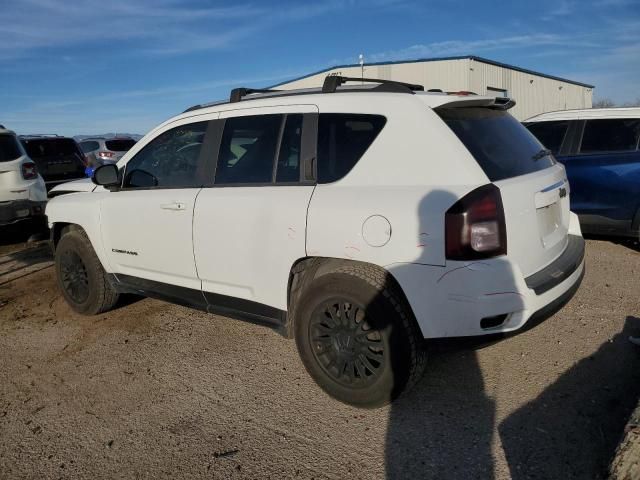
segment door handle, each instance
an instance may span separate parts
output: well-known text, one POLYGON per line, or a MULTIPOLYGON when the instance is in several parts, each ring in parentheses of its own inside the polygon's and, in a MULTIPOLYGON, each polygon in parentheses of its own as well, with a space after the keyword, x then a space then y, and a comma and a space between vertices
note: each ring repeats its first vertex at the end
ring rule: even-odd
POLYGON ((161 203, 160 208, 166 210, 174 210, 178 211, 185 210, 186 206, 185 203, 181 202, 173 202, 171 203, 166 204, 162 204, 161 203))

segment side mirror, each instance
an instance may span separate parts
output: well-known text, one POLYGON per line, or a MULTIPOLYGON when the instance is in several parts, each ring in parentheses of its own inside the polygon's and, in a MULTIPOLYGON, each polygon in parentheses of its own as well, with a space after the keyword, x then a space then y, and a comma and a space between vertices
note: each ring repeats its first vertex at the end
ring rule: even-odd
POLYGON ((115 164, 107 164, 99 167, 93 172, 92 180, 94 184, 103 186, 107 188, 112 187, 116 187, 120 185, 119 170, 115 164))

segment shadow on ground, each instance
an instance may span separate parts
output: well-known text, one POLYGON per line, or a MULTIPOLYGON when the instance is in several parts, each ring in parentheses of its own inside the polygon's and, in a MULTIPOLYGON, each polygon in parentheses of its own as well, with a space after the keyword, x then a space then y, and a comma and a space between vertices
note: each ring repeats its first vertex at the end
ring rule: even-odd
POLYGON ((495 421, 494 402, 485 395, 484 384, 475 351, 466 342, 460 343, 435 344, 431 350, 427 372, 415 389, 392 404, 386 441, 386 457, 387 479, 407 478, 491 478, 493 474, 493 463, 491 447, 495 421))
POLYGON ((577 363, 537 398, 512 414, 500 424, 499 431, 501 440, 513 479, 544 478, 607 478, 607 470, 630 414, 636 406, 640 392, 640 351, 627 340, 630 335, 640 333, 640 318, 628 316, 622 332, 603 344, 597 352, 577 363))

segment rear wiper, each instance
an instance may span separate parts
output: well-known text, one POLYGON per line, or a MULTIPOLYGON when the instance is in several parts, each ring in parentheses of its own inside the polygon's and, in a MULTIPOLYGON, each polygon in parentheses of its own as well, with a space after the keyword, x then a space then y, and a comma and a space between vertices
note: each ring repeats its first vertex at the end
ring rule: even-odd
POLYGON ((552 151, 548 149, 543 149, 538 152, 531 157, 531 160, 536 161, 542 158, 551 154, 552 154, 552 151))

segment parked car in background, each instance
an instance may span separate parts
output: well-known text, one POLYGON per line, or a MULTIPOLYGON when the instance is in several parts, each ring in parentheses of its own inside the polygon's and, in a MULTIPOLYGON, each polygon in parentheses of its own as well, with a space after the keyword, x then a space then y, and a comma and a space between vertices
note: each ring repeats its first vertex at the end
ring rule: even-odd
POLYGON ((14 132, 0 125, 0 226, 11 224, 28 219, 44 220, 44 214, 47 196, 44 180, 38 173, 37 166, 27 155, 14 132))
POLYGON ((527 127, 565 166, 571 189, 571 210, 578 214, 584 232, 591 233, 640 238, 640 108, 608 108, 604 109, 571 110, 546 113, 530 118, 524 122, 527 127))
POLYGON ((130 149, 134 146, 136 142, 133 138, 127 137, 116 137, 112 138, 98 137, 86 138, 79 142, 80 147, 87 159, 88 166, 94 168, 106 163, 115 163, 130 149))
POLYGON ((29 157, 36 163, 38 170, 45 182, 47 191, 59 184, 73 180, 85 178, 86 160, 76 141, 72 138, 55 135, 24 135, 19 137, 29 157))
POLYGON ((54 247, 58 285, 70 307, 83 314, 97 314, 113 308, 122 292, 141 294, 269 326, 294 339, 307 371, 326 392, 342 401, 362 407, 375 407, 389 402, 416 382, 426 365, 422 339, 512 332, 548 315, 576 292, 584 272, 584 243, 576 216, 570 212, 565 170, 507 110, 515 103, 505 98, 422 92, 423 87, 384 80, 366 80, 329 76, 322 89, 260 93, 235 88, 227 102, 194 107, 160 125, 141 140, 117 165, 107 163, 94 171, 94 190, 57 196, 48 203, 47 212, 54 247), (355 79, 357 86, 339 86, 355 79))

